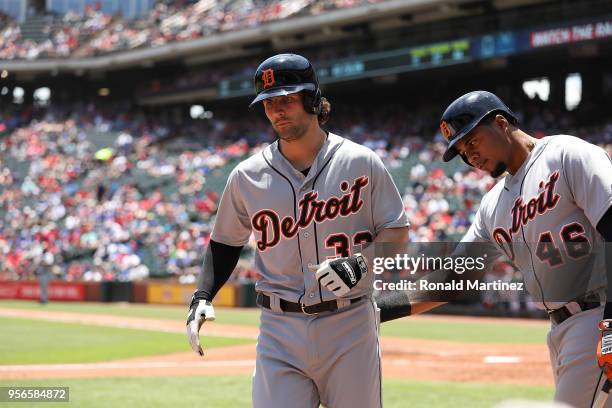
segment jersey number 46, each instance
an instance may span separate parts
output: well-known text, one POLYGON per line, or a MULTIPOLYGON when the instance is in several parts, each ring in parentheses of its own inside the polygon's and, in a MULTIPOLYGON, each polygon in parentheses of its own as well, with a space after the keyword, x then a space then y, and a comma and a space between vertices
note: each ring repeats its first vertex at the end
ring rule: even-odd
MULTIPOLYGON (((588 239, 585 235, 585 231, 583 226, 577 222, 573 222, 563 227, 560 231, 560 238, 564 245, 568 257, 574 259, 578 259, 588 255, 591 251, 591 245, 588 239)), ((547 262, 550 267, 555 267, 564 263, 563 257, 559 248, 556 244, 551 232, 547 231, 540 235, 536 250, 536 256, 543 262, 547 262)))

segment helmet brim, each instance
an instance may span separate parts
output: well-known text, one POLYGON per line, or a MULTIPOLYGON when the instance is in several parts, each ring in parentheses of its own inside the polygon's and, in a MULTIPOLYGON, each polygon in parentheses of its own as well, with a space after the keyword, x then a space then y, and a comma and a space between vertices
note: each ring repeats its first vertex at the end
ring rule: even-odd
POLYGON ((448 162, 455 158, 458 154, 458 152, 455 147, 449 145, 443 155, 443 160, 444 162, 448 162))
POLYGON ((262 92, 250 103, 249 108, 261 101, 272 97, 283 96, 300 92, 305 90, 314 91, 316 90, 316 86, 313 84, 299 84, 301 85, 282 86, 268 89, 262 92))

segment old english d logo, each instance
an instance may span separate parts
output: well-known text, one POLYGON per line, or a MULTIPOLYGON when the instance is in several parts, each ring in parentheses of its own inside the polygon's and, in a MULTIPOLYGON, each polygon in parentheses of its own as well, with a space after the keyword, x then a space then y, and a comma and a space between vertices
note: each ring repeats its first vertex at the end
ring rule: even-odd
POLYGON ((274 85, 276 81, 275 80, 274 73, 273 69, 267 69, 262 71, 262 79, 264 88, 266 88, 270 87, 274 85))
POLYGON ((445 121, 440 122, 440 128, 441 132, 448 142, 451 139, 455 132, 455 131, 452 126, 445 121))

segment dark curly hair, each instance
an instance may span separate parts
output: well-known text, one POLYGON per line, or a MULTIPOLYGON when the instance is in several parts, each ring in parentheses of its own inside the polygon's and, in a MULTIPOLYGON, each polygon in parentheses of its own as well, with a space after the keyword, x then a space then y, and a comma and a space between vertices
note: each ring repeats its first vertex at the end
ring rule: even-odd
POLYGON ((318 121, 320 125, 323 125, 328 122, 330 115, 331 109, 331 105, 329 101, 324 97, 322 97, 321 100, 321 109, 318 115, 318 121))

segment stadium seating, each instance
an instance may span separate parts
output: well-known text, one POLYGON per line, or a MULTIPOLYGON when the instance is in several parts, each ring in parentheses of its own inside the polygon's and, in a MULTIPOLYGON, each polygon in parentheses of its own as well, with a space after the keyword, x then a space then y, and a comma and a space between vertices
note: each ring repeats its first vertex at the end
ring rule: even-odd
POLYGON ((239 30, 295 16, 306 15, 314 15, 334 9, 347 8, 375 2, 380 0, 358 0, 354 1, 330 0, 259 0, 253 1, 231 0, 200 0, 186 7, 180 3, 158 1, 149 12, 140 18, 130 19, 119 16, 106 15, 87 6, 82 16, 72 11, 58 18, 48 15, 32 15, 22 24, 10 23, 3 28, 0 18, 0 59, 15 59, 57 58, 72 55, 79 57, 97 55, 145 47, 154 47, 173 42, 191 40, 208 36, 216 33, 239 30))
MULTIPOLYGON (((230 172, 239 161, 259 149, 270 140, 269 126, 263 121, 242 124, 229 114, 215 116, 215 122, 201 125, 185 122, 182 127, 161 122, 148 126, 145 114, 134 112, 122 116, 105 108, 90 106, 84 109, 59 109, 51 106, 22 123, 13 119, 20 116, 11 111, 0 116, 0 122, 8 129, 0 139, 0 209, 0 269, 12 279, 26 279, 33 276, 47 253, 53 254, 52 271, 59 279, 132 280, 153 276, 193 276, 198 273, 219 198, 230 172), (96 151, 112 148, 110 156, 96 158, 96 151), (206 134, 208 138, 192 138, 193 134, 206 134), (167 134, 174 134, 178 137, 166 142, 167 134)), ((465 232, 484 192, 494 184, 490 177, 464 165, 460 160, 442 164, 441 155, 444 145, 434 123, 424 123, 416 130, 407 126, 425 113, 396 109, 390 114, 388 109, 365 116, 338 110, 329 126, 331 130, 369 146, 381 156, 397 184, 412 222, 411 241, 457 240, 465 232)), ((612 154, 612 123, 603 123, 593 128, 567 130, 602 145, 612 154)), ((246 267, 243 272, 251 276, 253 271, 246 267)))

